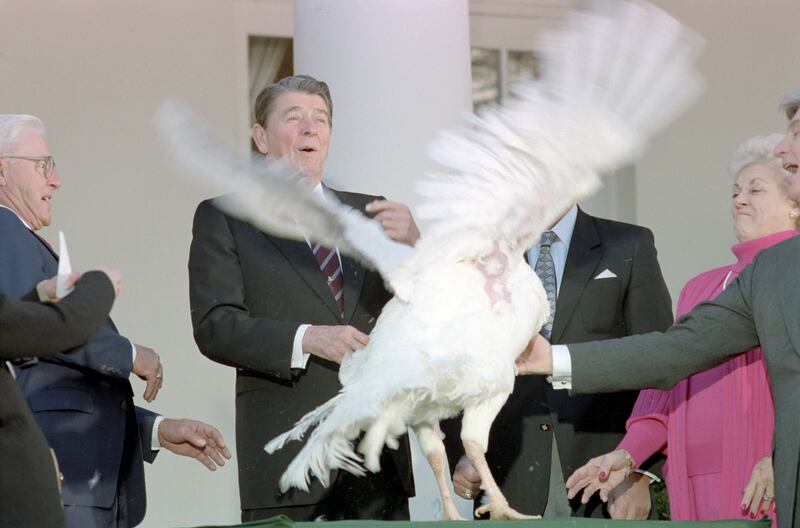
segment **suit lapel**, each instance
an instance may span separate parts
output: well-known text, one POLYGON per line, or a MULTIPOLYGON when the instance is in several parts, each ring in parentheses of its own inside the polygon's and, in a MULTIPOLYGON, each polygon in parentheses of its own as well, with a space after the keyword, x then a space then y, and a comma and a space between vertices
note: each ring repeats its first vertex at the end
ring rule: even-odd
POLYGON ((342 261, 344 285, 343 289, 344 303, 344 321, 349 322, 353 315, 356 306, 360 297, 364 276, 364 270, 361 264, 354 260, 348 257, 342 256, 342 261))
MULTIPOLYGON (((296 241, 275 237, 262 233, 284 256, 288 262, 320 299, 336 317, 340 317, 339 310, 328 285, 311 250, 305 241, 296 241)), ((345 296, 345 306, 347 306, 347 300, 345 296)))
MULTIPOLYGON (((360 297, 365 272, 363 266, 354 259, 341 255, 344 285, 343 287, 344 309, 344 322, 349 322, 353 315, 356 306, 360 297)), ((359 204, 351 203, 346 194, 335 191, 323 185, 323 188, 325 192, 333 195, 338 201, 363 213, 359 204)))
POLYGON ((568 322, 574 313, 583 290, 591 279, 602 256, 602 242, 590 217, 579 209, 565 265, 560 291, 557 298, 556 309, 551 338, 552 343, 558 343, 568 322))
MULTIPOLYGON (((776 280, 775 283, 780 284, 781 294, 780 293, 782 313, 784 314, 784 324, 791 343, 795 351, 800 355, 800 324, 797 323, 800 318, 798 307, 800 304, 800 281, 794 280, 776 280)), ((784 270, 794 269, 796 265, 796 260, 792 258, 785 262, 779 263, 784 270)), ((796 249, 800 244, 800 240, 796 240, 792 242, 796 249)), ((796 251, 795 254, 800 253, 800 251, 796 251)))

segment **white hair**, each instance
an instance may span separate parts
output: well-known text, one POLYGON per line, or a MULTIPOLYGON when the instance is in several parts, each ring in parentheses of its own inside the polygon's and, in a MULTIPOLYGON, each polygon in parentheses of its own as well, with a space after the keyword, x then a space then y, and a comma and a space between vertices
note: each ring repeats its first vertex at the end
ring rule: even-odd
POLYGON ((796 89, 786 95, 781 102, 779 106, 779 109, 784 112, 788 119, 791 120, 795 115, 800 107, 800 89, 796 89))
POLYGON ((22 114, 0 114, 0 156, 7 155, 11 152, 14 146, 19 140, 22 130, 26 128, 31 128, 40 135, 44 136, 46 130, 42 121, 38 118, 34 116, 22 114))
POLYGON ((761 135, 752 137, 740 145, 733 154, 728 167, 729 173, 734 180, 743 169, 749 165, 756 163, 763 165, 773 170, 774 175, 779 182, 784 186, 786 185, 786 178, 788 174, 783 168, 782 161, 773 154, 774 149, 778 142, 783 138, 783 134, 777 133, 766 135, 761 135))

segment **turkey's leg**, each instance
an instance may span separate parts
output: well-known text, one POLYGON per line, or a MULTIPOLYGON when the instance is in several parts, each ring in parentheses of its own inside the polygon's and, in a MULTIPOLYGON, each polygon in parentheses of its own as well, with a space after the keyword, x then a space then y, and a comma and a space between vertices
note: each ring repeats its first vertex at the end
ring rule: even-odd
POLYGON ((413 427, 423 453, 426 457, 435 477, 442 498, 443 520, 465 520, 458 512, 453 501, 448 484, 448 465, 442 434, 438 422, 431 424, 420 424, 413 427))
POLYGON ((492 475, 485 456, 488 446, 488 436, 493 421, 506 401, 508 394, 496 396, 473 407, 465 408, 463 417, 461 437, 467 458, 480 475, 481 485, 488 499, 488 503, 476 509, 475 515, 478 516, 489 511, 492 520, 517 520, 539 518, 522 514, 511 508, 492 475))

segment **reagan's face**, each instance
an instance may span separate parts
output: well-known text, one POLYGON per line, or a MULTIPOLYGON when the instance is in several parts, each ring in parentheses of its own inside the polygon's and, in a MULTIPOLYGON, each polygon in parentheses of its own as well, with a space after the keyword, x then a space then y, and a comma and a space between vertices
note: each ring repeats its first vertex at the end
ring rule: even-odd
POLYGON ((759 163, 753 163, 744 167, 737 176, 733 191, 732 210, 736 237, 741 242, 758 238, 777 232, 795 229, 797 216, 800 212, 794 201, 789 198, 779 180, 785 175, 775 173, 775 169, 759 163))
POLYGON ((257 124, 253 128, 253 139, 261 152, 272 158, 285 158, 295 167, 309 177, 314 185, 321 181, 331 136, 330 114, 324 101, 321 96, 299 92, 285 92, 278 97, 271 112, 267 117, 266 129, 257 124))
POLYGON ((800 199, 800 177, 798 174, 798 165, 800 158, 800 110, 791 119, 786 134, 774 149, 774 154, 782 159, 785 169, 790 172, 789 182, 789 194, 796 200, 800 199))
POLYGON ((47 162, 40 160, 19 158, 45 158, 49 156, 49 151, 46 143, 39 133, 30 128, 23 128, 19 141, 6 156, 0 160, 0 203, 11 208, 30 225, 32 229, 37 230, 51 223, 51 199, 56 190, 62 186, 57 170, 53 169, 49 174, 46 170, 47 162))

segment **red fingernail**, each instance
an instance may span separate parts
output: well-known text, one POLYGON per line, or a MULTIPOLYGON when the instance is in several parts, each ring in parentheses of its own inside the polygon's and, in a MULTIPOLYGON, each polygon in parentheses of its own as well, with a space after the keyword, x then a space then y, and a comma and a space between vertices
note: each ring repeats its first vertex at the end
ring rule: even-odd
POLYGON ((600 472, 599 474, 599 478, 602 480, 603 480, 607 477, 606 476, 605 472, 600 472))
POLYGON ((752 511, 749 516, 751 517, 749 518, 755 519, 756 516, 754 512, 753 514, 752 511))
POLYGON ((766 513, 765 510, 762 509, 760 512, 760 516, 761 514, 762 516, 766 513))

